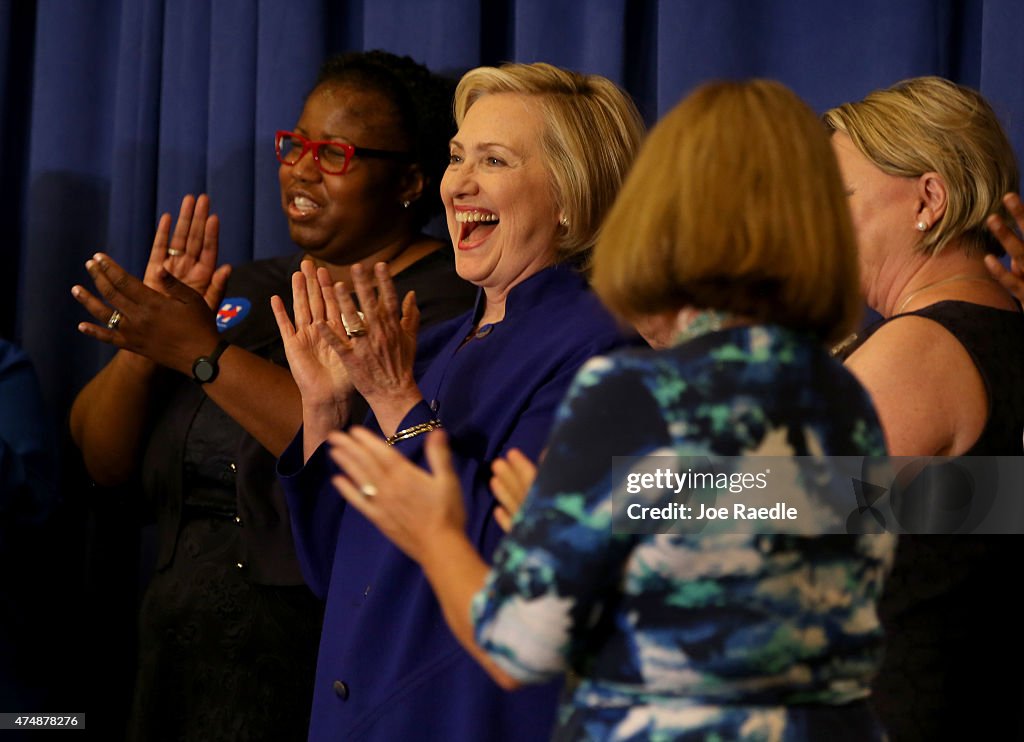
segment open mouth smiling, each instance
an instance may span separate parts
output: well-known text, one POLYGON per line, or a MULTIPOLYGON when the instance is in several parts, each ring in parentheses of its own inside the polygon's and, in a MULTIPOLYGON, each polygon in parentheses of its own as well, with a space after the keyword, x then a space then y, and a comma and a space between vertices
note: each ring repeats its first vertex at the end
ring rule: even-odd
POLYGON ((299 219, 310 216, 320 209, 320 205, 307 195, 303 193, 291 193, 289 199, 289 214, 292 218, 299 219))
POLYGON ((468 249, 478 246, 488 238, 496 227, 500 220, 496 213, 484 210, 460 210, 455 212, 455 220, 460 226, 457 246, 461 249, 468 249))

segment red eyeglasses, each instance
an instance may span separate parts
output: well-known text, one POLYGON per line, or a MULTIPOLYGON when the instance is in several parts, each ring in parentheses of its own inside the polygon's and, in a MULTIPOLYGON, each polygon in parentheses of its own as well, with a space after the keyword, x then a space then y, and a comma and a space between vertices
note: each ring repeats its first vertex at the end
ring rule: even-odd
POLYGON ((292 166, 298 163, 307 151, 311 151, 314 160, 321 171, 326 174, 344 174, 348 168, 353 156, 398 160, 410 160, 413 153, 364 148, 337 141, 318 141, 310 140, 295 132, 278 130, 275 137, 275 148, 277 159, 284 165, 292 166))

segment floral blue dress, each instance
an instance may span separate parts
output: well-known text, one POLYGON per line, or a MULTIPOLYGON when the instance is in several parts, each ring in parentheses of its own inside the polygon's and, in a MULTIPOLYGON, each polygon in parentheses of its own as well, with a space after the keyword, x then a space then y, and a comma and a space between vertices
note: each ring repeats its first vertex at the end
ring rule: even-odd
POLYGON ((875 456, 884 454, 884 439, 870 400, 858 382, 810 337, 774 326, 746 326, 705 333, 665 351, 631 350, 593 359, 581 369, 561 407, 537 481, 496 555, 494 569, 472 605, 478 641, 503 669, 524 682, 537 682, 568 670, 580 680, 561 706, 556 739, 631 740, 880 739, 885 735, 864 701, 881 659, 882 633, 875 607, 894 554, 895 536, 802 536, 766 533, 625 535, 612 530, 613 457, 668 450, 687 455, 875 456))

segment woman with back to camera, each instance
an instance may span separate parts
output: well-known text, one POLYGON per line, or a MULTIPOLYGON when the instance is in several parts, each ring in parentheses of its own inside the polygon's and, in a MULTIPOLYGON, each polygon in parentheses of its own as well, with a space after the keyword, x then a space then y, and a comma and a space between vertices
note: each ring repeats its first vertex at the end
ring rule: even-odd
MULTIPOLYGON (((380 302, 368 288, 368 271, 351 272, 364 317, 359 319, 346 286, 312 285, 294 295, 296 320, 324 327, 357 390, 370 402, 369 424, 409 460, 421 463, 425 431, 442 426, 452 435, 456 470, 466 492, 466 536, 483 555, 490 555, 500 536, 488 487, 489 462, 513 445, 536 457, 548 433, 556 405, 584 359, 622 344, 621 330, 589 290, 578 268, 586 263, 602 219, 614 199, 642 135, 642 122, 629 98, 607 79, 537 63, 473 69, 461 79, 454 98, 458 131, 450 143, 450 161, 441 185, 459 275, 480 287, 475 310, 434 330, 415 344, 415 302, 391 289, 385 265, 375 266, 382 289, 380 302), (346 338, 326 330, 324 323, 365 325, 368 334, 346 338)), ((388 543, 359 512, 346 506, 330 483, 331 470, 321 443, 332 428, 357 422, 318 402, 315 384, 296 373, 304 404, 304 429, 280 461, 304 574, 315 592, 327 598, 310 737, 314 740, 535 740, 547 737, 553 725, 557 686, 548 685, 518 696, 506 696, 456 643, 421 569, 388 543)), ((293 368, 302 367, 291 339, 294 328, 280 310, 277 314, 293 368)))
MULTIPOLYGON (((1019 186, 1014 153, 993 110, 979 93, 938 77, 911 79, 826 112, 858 236, 862 289, 869 305, 883 316, 845 352, 847 365, 872 394, 893 456, 981 456, 1020 455, 1024 422, 1024 388, 1017 382, 1024 363, 1024 317, 1014 299, 988 274, 984 256, 1002 251, 985 226, 990 213, 1003 213, 1000 197, 1019 186)), ((991 671, 993 657, 1016 669, 1024 659, 1024 649, 1016 638, 1018 621, 1002 606, 1005 568, 1018 558, 1019 540, 1005 536, 944 536, 939 534, 902 536, 892 577, 880 610, 890 638, 886 661, 875 685, 875 702, 895 739, 970 738, 984 728, 1006 739, 1024 738, 1021 708, 1024 682, 991 671)), ((919 500, 904 512, 904 527, 929 533, 938 513, 923 511, 919 500)))
POLYGON ((144 283, 130 278, 105 255, 90 261, 88 268, 107 304, 77 286, 74 294, 107 329, 82 323, 81 331, 122 349, 79 395, 72 410, 71 429, 94 479, 106 485, 128 482, 141 472, 143 491, 158 509, 158 567, 143 601, 140 623, 140 656, 131 737, 144 740, 235 738, 289 740, 305 738, 323 604, 305 587, 294 552, 284 498, 274 476, 274 461, 301 424, 301 405, 270 310, 269 296, 288 290, 298 265, 311 277, 317 265, 341 279, 356 262, 387 260, 400 287, 418 291, 426 324, 462 312, 472 301, 472 288, 456 277, 445 245, 420 233, 423 222, 441 206, 435 194, 451 130, 451 85, 411 60, 380 52, 336 56, 324 64, 293 132, 277 133, 281 197, 291 236, 301 253, 239 266, 227 281, 227 268, 216 272, 216 217, 208 217, 208 200, 186 198, 173 238, 169 236, 170 217, 162 218, 144 283))
MULTIPOLYGON (((866 703, 870 680, 881 660, 882 631, 874 608, 896 545, 893 535, 821 537, 823 522, 815 520, 796 533, 765 530, 703 534, 632 534, 613 531, 613 492, 624 492, 612 471, 613 456, 813 457, 828 482, 842 476, 829 457, 884 455, 883 434, 866 391, 825 349, 855 326, 859 309, 855 242, 835 159, 820 121, 800 99, 777 82, 705 84, 672 110, 651 133, 602 230, 594 258, 593 285, 609 308, 640 327, 658 349, 631 350, 593 359, 581 369, 560 409, 536 480, 491 568, 465 534, 461 488, 441 432, 426 441, 430 474, 405 462, 368 430, 331 434, 332 455, 344 472, 334 480, 350 506, 358 508, 424 570, 458 639, 504 687, 545 681, 572 668, 582 680, 560 711, 556 740, 882 740, 885 735, 866 703)), ((793 484, 813 503, 816 485, 793 484)))

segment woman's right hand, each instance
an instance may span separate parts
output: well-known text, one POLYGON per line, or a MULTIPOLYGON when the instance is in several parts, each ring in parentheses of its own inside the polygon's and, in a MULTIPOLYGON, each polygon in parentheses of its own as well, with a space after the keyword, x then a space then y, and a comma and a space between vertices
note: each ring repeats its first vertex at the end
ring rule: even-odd
POLYGON ((165 281, 160 279, 160 270, 164 269, 181 282, 203 295, 211 309, 216 310, 221 297, 218 292, 211 290, 217 282, 212 280, 217 270, 219 220, 217 216, 209 213, 209 197, 201 193, 197 199, 188 193, 182 200, 177 221, 172 235, 171 230, 171 215, 167 212, 160 217, 143 280, 148 287, 158 291, 164 291, 165 281))
POLYGON ((536 476, 537 468, 531 460, 517 449, 511 449, 504 458, 498 458, 492 464, 491 490, 498 503, 494 513, 496 522, 506 533, 510 530, 512 520, 524 502, 536 476))
POLYGON ((272 296, 271 305, 283 342, 290 369, 302 397, 303 419, 307 435, 312 432, 321 442, 330 431, 347 423, 349 401, 355 391, 342 361, 326 337, 345 333, 339 309, 332 292, 330 276, 326 268, 316 269, 312 261, 304 260, 292 279, 294 325, 288 315, 283 300, 278 296, 272 296))
MULTIPOLYGON (((995 256, 985 256, 985 263, 991 274, 1020 302, 1024 303, 1024 242, 997 214, 988 216, 987 225, 991 233, 995 236, 1011 258, 1011 262, 1009 271, 995 256)), ((1024 207, 1018 194, 1009 192, 1003 198, 1003 203, 1016 222, 1018 228, 1024 232, 1024 207)))

